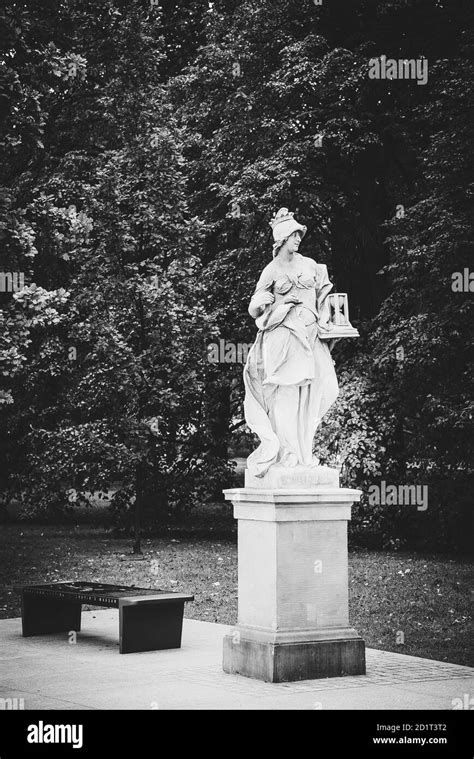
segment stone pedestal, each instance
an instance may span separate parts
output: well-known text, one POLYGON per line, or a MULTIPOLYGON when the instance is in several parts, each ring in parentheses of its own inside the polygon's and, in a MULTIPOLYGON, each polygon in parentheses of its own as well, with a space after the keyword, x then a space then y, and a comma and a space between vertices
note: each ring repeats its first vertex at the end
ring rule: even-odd
POLYGON ((279 682, 347 675, 365 674, 365 644, 356 631, 348 623, 348 574, 347 523, 351 515, 351 504, 360 499, 361 491, 324 485, 307 488, 244 488, 224 490, 225 497, 234 504, 234 517, 238 520, 238 603, 239 607, 238 624, 224 639, 223 670, 271 682, 279 682))
POLYGON ((265 489, 278 490, 292 488, 299 488, 312 489, 317 487, 324 486, 339 487, 339 473, 336 469, 325 466, 317 466, 312 468, 300 466, 292 467, 288 467, 281 465, 273 465, 263 477, 257 477, 251 474, 247 468, 245 471, 245 485, 244 489, 265 489))

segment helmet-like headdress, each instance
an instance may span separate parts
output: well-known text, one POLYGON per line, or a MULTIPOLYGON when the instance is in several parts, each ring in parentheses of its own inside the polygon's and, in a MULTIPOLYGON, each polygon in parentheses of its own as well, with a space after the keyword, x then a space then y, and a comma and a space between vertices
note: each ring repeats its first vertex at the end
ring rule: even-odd
POLYGON ((302 238, 307 231, 307 227, 298 223, 294 218, 294 212, 289 212, 287 208, 281 208, 274 216, 270 222, 273 232, 274 245, 273 246, 273 257, 275 257, 279 249, 293 232, 299 231, 302 238))

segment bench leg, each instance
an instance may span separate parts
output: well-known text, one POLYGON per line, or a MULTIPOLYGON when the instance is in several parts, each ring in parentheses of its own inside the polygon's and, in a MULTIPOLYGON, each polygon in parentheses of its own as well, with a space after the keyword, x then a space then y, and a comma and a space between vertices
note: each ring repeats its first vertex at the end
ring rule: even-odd
POLYGON ((161 603, 154 605, 149 603, 119 604, 120 654, 155 650, 180 648, 181 644, 182 627, 184 608, 184 602, 161 603))
POLYGON ((42 596, 35 596, 27 594, 22 594, 22 629, 24 637, 59 632, 81 631, 81 604, 56 599, 42 596))

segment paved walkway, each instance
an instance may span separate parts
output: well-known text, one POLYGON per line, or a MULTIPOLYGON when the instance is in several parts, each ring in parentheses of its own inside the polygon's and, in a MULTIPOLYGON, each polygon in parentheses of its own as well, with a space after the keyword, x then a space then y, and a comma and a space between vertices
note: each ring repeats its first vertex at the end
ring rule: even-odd
POLYGON ((453 709, 452 700, 474 694, 474 669, 467 667, 371 649, 367 649, 367 676, 335 678, 290 683, 271 684, 224 673, 221 668, 222 640, 229 626, 184 619, 182 649, 123 655, 118 654, 118 612, 114 610, 83 611, 83 631, 77 635, 77 644, 70 644, 66 635, 50 635, 28 638, 21 638, 21 619, 0 620, 0 699, 13 698, 23 699, 24 709, 335 709, 453 709))

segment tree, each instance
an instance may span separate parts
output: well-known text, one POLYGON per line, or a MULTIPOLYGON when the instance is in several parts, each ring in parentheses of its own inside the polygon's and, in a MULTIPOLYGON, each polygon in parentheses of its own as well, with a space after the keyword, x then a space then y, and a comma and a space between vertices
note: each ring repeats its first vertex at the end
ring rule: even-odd
POLYGON ((338 344, 335 350, 342 392, 316 442, 324 461, 343 465, 347 482, 366 490, 375 477, 429 483, 432 493, 427 516, 371 509, 364 502, 356 516, 356 529, 376 531, 388 545, 392 538, 445 547, 459 545, 467 529, 467 495, 472 476, 467 434, 472 414, 467 357, 469 294, 452 292, 451 273, 464 270, 473 238, 466 200, 470 194, 472 141, 466 125, 471 45, 465 31, 469 14, 462 0, 442 5, 435 0, 333 1, 319 5, 291 0, 217 0, 205 9, 195 0, 145 5, 137 1, 48 0, 36 7, 10 0, 4 10, 3 103, 7 106, 0 127, 0 152, 5 167, 0 194, 4 273, 25 273, 26 289, 0 294, 3 326, 1 414, 8 444, 0 452, 9 490, 23 493, 35 506, 55 503, 62 509, 65 490, 78 494, 120 481, 114 504, 151 503, 155 515, 180 511, 195 498, 216 497, 228 480, 228 448, 243 429, 241 363, 209 363, 205 345, 218 340, 244 345, 253 341, 255 328, 247 313, 247 302, 271 251, 269 219, 278 206, 288 206, 309 227, 301 251, 327 265, 336 289, 346 292, 362 339, 338 344), (368 76, 369 59, 384 54, 399 59, 427 56, 429 82, 374 80, 368 76))

